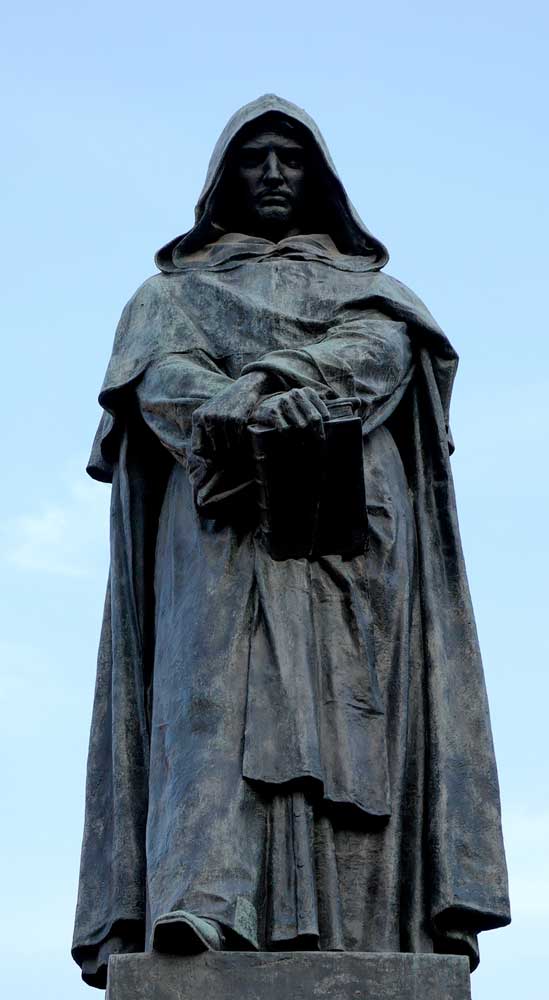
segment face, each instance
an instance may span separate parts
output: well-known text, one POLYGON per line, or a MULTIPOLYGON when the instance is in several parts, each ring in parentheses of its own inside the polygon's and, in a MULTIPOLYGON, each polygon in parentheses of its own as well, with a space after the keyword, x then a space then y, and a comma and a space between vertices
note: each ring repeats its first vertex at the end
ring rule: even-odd
POLYGON ((237 152, 235 166, 240 195, 248 224, 253 234, 278 239, 298 231, 304 200, 305 174, 305 149, 296 139, 275 130, 266 129, 257 132, 245 141, 237 152))

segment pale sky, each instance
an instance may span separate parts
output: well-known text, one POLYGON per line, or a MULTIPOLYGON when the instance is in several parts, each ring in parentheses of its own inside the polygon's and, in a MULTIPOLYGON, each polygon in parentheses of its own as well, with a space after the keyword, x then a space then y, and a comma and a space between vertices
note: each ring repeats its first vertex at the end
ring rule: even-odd
POLYGON ((3 994, 23 1000, 73 1000, 93 995, 69 957, 82 825, 85 761, 108 552, 108 488, 87 479, 83 470, 99 413, 96 401, 120 309, 153 269, 153 251, 189 226, 212 146, 232 111, 265 91, 274 91, 305 107, 319 123, 349 193, 366 223, 392 252, 388 270, 421 295, 461 355, 452 420, 457 449, 453 461, 464 545, 483 652, 500 775, 514 919, 510 928, 481 935, 481 966, 473 977, 473 1000, 541 1000, 548 995, 545 952, 549 935, 549 868, 547 605, 549 565, 547 438, 548 363, 547 314, 541 307, 547 272, 547 5, 541 2, 361 2, 195 3, 65 2, 29 0, 2 15, 3 55, 0 72, 3 87, 2 260, 5 361, 1 395, 4 484, 0 494, 0 553, 5 593, 0 612, 2 793, 0 942, 3 994))

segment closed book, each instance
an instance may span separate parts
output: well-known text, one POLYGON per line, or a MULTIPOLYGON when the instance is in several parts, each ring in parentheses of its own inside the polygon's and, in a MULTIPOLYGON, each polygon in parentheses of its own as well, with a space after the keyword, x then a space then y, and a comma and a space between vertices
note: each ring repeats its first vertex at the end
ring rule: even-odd
POLYGON ((363 465, 361 419, 353 413, 352 400, 333 400, 326 403, 331 417, 324 422, 325 435, 323 440, 310 429, 294 427, 279 429, 250 425, 256 470, 257 500, 260 510, 261 529, 265 546, 274 559, 301 558, 316 558, 335 553, 349 559, 365 551, 367 540, 367 520, 363 465))

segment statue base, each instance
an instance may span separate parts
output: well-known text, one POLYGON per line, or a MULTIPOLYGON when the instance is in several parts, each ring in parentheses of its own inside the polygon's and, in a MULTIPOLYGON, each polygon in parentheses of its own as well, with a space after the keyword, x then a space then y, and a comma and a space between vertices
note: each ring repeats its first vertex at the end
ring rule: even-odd
POLYGON ((112 957, 109 964, 107 1000, 470 1000, 469 963, 465 957, 437 955, 336 952, 204 952, 195 956, 170 956, 153 953, 112 957))

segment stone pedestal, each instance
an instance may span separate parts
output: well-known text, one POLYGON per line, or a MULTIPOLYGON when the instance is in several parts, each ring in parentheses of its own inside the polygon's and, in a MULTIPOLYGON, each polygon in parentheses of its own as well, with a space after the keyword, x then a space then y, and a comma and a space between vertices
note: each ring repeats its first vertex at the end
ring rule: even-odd
POLYGON ((453 956, 397 954, 298 952, 259 953, 255 952, 206 952, 196 956, 175 957, 150 954, 112 957, 109 966, 107 1000, 470 1000, 469 967, 467 959, 453 956))

